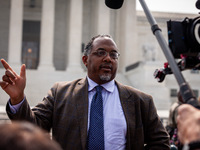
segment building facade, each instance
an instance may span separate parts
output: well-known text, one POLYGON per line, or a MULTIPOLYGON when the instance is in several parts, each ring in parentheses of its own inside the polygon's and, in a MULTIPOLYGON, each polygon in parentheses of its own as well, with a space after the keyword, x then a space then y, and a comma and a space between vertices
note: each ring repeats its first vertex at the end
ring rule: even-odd
MULTIPOLYGON (((69 81, 86 76, 86 69, 81 61, 82 52, 86 43, 94 36, 98 34, 110 34, 116 42, 120 50, 119 68, 117 75, 117 80, 122 83, 132 86, 152 95, 156 106, 159 112, 168 112, 170 106, 176 99, 176 94, 179 89, 178 85, 173 75, 169 75, 162 83, 158 83, 153 76, 155 69, 161 68, 166 60, 164 55, 155 37, 151 32, 151 28, 143 11, 136 11, 136 4, 135 0, 130 0, 124 1, 122 8, 115 10, 110 9, 106 7, 104 1, 96 0, 5 0, 0 0, 0 57, 8 61, 15 71, 19 73, 21 64, 25 63, 27 67, 27 83, 25 91, 26 96, 32 106, 40 102, 54 83, 58 81, 69 81)), ((186 14, 180 14, 153 12, 153 15, 162 30, 163 36, 167 39, 167 32, 166 21, 173 19, 182 19, 187 16, 193 18, 198 15, 186 14)), ((199 89, 199 83, 200 81, 198 71, 194 72, 190 70, 182 72, 198 97, 199 89)), ((0 89, 0 105, 4 108, 9 97, 0 89)), ((0 74, 1 76, 5 73, 1 64, 0 67, 0 74)))

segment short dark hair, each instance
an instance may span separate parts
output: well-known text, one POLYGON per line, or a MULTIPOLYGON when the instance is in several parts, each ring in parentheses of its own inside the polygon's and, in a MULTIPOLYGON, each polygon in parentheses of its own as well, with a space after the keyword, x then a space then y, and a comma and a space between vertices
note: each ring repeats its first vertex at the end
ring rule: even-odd
POLYGON ((87 44, 85 47, 83 54, 84 55, 86 56, 90 54, 92 48, 93 42, 94 40, 100 37, 107 37, 112 39, 113 38, 109 35, 103 34, 102 35, 98 35, 93 37, 87 44))
POLYGON ((23 121, 19 122, 20 121, 13 121, 15 122, 2 124, 0 126, 0 149, 5 150, 11 150, 15 149, 24 150, 61 150, 61 148, 59 144, 55 141, 50 139, 50 135, 43 130, 31 123, 23 121))

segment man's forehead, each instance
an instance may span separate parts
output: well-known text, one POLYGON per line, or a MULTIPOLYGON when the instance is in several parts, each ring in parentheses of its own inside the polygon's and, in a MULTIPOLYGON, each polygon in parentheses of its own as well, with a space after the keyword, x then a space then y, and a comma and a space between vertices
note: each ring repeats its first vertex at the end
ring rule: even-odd
POLYGON ((97 38, 93 41, 93 45, 100 44, 105 44, 103 43, 108 44, 112 44, 116 46, 116 45, 112 38, 106 37, 99 37, 97 38))
POLYGON ((107 49, 108 47, 115 51, 119 51, 118 50, 116 43, 112 40, 114 39, 107 37, 99 37, 95 39, 93 43, 93 49, 92 47, 93 50, 102 49, 107 49))

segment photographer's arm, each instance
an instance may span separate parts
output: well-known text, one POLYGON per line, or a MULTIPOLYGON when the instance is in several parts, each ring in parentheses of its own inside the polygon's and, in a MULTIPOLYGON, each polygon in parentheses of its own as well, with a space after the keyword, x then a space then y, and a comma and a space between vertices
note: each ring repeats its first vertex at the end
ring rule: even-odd
POLYGON ((3 90, 10 96, 10 101, 12 105, 15 105, 21 102, 24 98, 24 91, 26 83, 26 71, 25 73, 26 68, 24 64, 21 67, 20 75, 17 74, 9 65, 4 59, 1 59, 1 63, 2 63, 5 69, 6 70, 4 75, 2 77, 2 81, 0 81, 0 85, 3 90))
POLYGON ((179 105, 178 112, 177 120, 178 126, 178 136, 182 144, 188 144, 196 141, 200 141, 200 110, 195 108, 192 106, 188 104, 184 104, 180 106, 179 105))

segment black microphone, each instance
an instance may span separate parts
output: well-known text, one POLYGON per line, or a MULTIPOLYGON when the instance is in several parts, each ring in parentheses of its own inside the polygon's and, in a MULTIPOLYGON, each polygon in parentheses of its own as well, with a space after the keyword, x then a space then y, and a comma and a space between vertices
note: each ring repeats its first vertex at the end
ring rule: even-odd
POLYGON ((200 0, 197 0, 196 3, 196 8, 199 9, 200 9, 200 0))
POLYGON ((112 9, 117 9, 121 8, 122 4, 123 4, 124 0, 105 0, 105 2, 106 6, 112 9))

